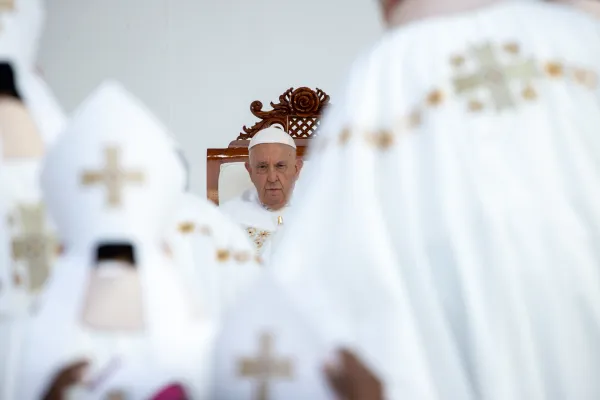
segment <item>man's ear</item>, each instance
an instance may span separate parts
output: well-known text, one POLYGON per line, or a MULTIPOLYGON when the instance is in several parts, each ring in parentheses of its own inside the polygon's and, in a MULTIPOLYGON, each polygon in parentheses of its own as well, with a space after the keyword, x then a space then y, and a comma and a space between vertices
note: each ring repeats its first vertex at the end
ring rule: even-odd
POLYGON ((248 161, 246 161, 245 164, 244 163, 246 169, 249 174, 251 174, 251 169, 250 165, 248 161))
POLYGON ((298 158, 296 161, 296 175, 298 176, 300 173, 303 167, 304 163, 303 159, 298 158))

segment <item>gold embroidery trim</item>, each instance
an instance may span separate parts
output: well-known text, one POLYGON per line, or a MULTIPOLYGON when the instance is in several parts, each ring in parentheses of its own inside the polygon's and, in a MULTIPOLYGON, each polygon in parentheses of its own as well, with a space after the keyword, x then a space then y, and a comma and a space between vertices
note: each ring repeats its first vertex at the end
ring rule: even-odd
MULTIPOLYGON (((448 91, 440 88, 434 88, 404 116, 400 118, 398 123, 389 131, 383 130, 364 134, 365 141, 380 150, 392 148, 398 136, 413 131, 422 126, 426 113, 442 105, 448 97, 450 92, 457 98, 466 98, 466 111, 470 113, 480 113, 487 110, 496 110, 496 112, 518 108, 523 102, 532 102, 538 99, 540 94, 534 85, 534 80, 547 76, 554 79, 569 79, 575 83, 590 89, 597 89, 600 82, 599 74, 595 71, 579 67, 574 67, 558 61, 539 61, 532 57, 523 57, 521 45, 516 42, 508 42, 500 45, 487 42, 468 49, 466 54, 453 54, 449 60, 450 66, 457 73, 452 79, 452 90, 448 91), (475 66, 471 72, 467 71, 469 63, 475 66)), ((337 143, 342 146, 348 144, 352 136, 353 127, 344 127, 337 136, 337 143)), ((324 151, 332 145, 331 141, 322 141, 315 150, 324 151)))
POLYGON ((257 250, 262 248, 267 239, 271 236, 271 232, 264 230, 256 230, 258 229, 251 227, 247 227, 246 231, 251 241, 254 243, 257 250))
POLYGON ((231 255, 230 251, 226 249, 218 249, 216 253, 216 257, 217 261, 222 263, 228 261, 231 255))
MULTIPOLYGON (((17 207, 17 211, 19 215, 18 221, 21 228, 17 234, 12 237, 11 246, 11 254, 14 262, 23 262, 26 266, 29 290, 31 292, 38 292, 43 286, 50 273, 52 261, 56 255, 57 246, 59 245, 55 237, 47 230, 45 208, 40 204, 35 205, 22 205, 17 207)), ((22 278, 20 275, 13 280, 17 286, 22 284, 22 278)), ((17 219, 11 218, 13 228, 17 219)))
POLYGON ((195 231, 195 224, 192 222, 182 222, 181 224, 180 222, 178 229, 180 233, 185 234, 189 234, 195 231))

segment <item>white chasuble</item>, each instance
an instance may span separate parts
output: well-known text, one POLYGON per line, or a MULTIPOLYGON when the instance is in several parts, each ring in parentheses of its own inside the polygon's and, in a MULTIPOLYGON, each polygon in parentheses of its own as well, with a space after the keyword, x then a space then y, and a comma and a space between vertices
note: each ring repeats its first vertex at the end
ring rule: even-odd
MULTIPOLYGON (((589 15, 544 1, 507 1, 461 14, 426 19, 392 30, 355 64, 347 85, 312 149, 311 161, 296 189, 300 197, 269 271, 290 305, 315 331, 318 339, 332 349, 345 345, 357 351, 384 381, 388 399, 556 400, 600 398, 600 245, 600 79, 600 24, 589 15)), ((237 343, 249 342, 261 328, 239 318, 225 325, 238 332, 237 343)), ((286 321, 261 315, 261 324, 272 330, 281 325, 279 343, 285 343, 286 321)), ((235 385, 247 385, 247 379, 226 368, 218 378, 235 385)), ((251 298, 239 306, 252 308, 251 298)), ((311 384, 306 375, 294 378, 311 384)), ((235 352, 218 351, 233 359, 235 352)), ((292 398, 279 394, 270 400, 292 398)), ((221 344, 235 350, 235 342, 221 344)))
POLYGON ((279 210, 270 210, 261 204, 256 189, 249 189, 243 193, 240 197, 233 199, 220 206, 221 210, 228 215, 245 230, 248 237, 254 245, 257 253, 263 260, 266 264, 275 250, 274 245, 274 238, 285 225, 286 221, 291 209, 291 204, 279 210))
POLYGON ((178 203, 174 222, 168 231, 168 242, 177 265, 181 267, 187 284, 194 295, 198 314, 220 321, 222 315, 235 301, 241 292, 245 290, 261 271, 260 261, 256 255, 254 247, 241 228, 212 203, 188 193, 183 193, 178 203))
POLYGON ((10 142, 10 147, 3 148, 3 155, 14 153, 15 148, 20 149, 18 157, 3 158, 0 164, 0 224, 4 233, 3 240, 0 244, 0 300, 0 398, 13 398, 15 376, 22 351, 21 340, 24 333, 22 323, 23 319, 36 312, 40 296, 59 250, 59 245, 55 230, 43 203, 39 186, 40 157, 28 155, 28 139, 37 138, 37 131, 28 129, 33 125, 27 123, 28 116, 21 105, 19 109, 7 106, 8 100, 2 99, 0 103, 0 113, 5 119, 0 124, 3 128, 17 130, 13 132, 3 132, 4 135, 19 138, 10 142), (27 126, 26 130, 19 130, 23 126, 27 126))

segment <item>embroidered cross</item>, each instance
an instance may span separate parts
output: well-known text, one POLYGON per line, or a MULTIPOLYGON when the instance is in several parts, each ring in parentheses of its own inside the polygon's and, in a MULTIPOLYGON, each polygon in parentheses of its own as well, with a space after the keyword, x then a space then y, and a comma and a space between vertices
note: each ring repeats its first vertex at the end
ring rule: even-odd
POLYGON ((144 180, 144 174, 140 171, 124 171, 120 164, 120 152, 118 148, 114 147, 109 147, 105 149, 105 165, 104 169, 97 171, 85 171, 82 177, 82 185, 89 186, 96 184, 102 184, 106 187, 107 193, 107 202, 109 207, 117 207, 121 205, 122 197, 122 192, 125 185, 129 183, 143 184, 144 180))
POLYGON ((263 247, 264 244, 271 235, 271 232, 267 231, 260 231, 255 228, 251 227, 246 227, 246 233, 247 231, 249 237, 255 245, 256 249, 259 250, 263 247))
POLYGON ((42 288, 49 274, 51 260, 55 253, 56 243, 55 238, 45 230, 45 212, 43 206, 38 205, 34 206, 19 206, 20 219, 22 228, 21 232, 21 236, 17 237, 12 240, 12 258, 16 261, 24 261, 27 266, 29 282, 29 291, 35 292, 42 288))
POLYGON ((293 376, 293 367, 291 359, 276 359, 274 354, 273 343, 274 339, 272 334, 268 333, 263 333, 259 339, 259 354, 254 358, 244 358, 239 361, 238 368, 238 372, 241 377, 253 378, 258 381, 258 388, 255 396, 255 400, 269 400, 269 385, 272 380, 277 379, 291 379, 293 376))
MULTIPOLYGON (((517 62, 513 64, 502 64, 499 60, 494 46, 489 42, 481 46, 475 47, 471 50, 478 65, 478 69, 475 73, 454 77, 453 82, 457 95, 469 92, 482 88, 486 89, 489 93, 495 108, 499 111, 515 107, 515 100, 511 88, 511 81, 517 81, 528 82, 538 74, 535 62, 533 59, 517 62)), ((515 49, 509 52, 513 55, 518 54, 518 47, 515 54, 515 49)), ((454 63, 456 67, 462 66, 462 63, 458 64, 454 63)))
MULTIPOLYGON (((0 0, 0 17, 1 17, 3 13, 8 12, 14 11, 15 6, 14 4, 14 0, 0 0)), ((2 32, 4 27, 2 21, 0 21, 0 32, 2 32)))

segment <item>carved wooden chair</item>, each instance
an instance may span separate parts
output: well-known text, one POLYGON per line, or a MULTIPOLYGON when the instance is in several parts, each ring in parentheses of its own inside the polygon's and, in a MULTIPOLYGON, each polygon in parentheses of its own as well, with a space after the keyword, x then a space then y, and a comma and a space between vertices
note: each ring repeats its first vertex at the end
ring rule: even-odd
POLYGON ((295 89, 291 88, 279 97, 279 103, 271 102, 272 110, 264 111, 262 102, 258 101, 252 102, 250 108, 253 115, 260 119, 251 128, 243 127, 243 132, 225 148, 207 150, 207 197, 217 205, 239 195, 252 186, 250 179, 244 165, 248 158, 248 147, 250 139, 259 131, 270 126, 280 126, 293 137, 296 143, 299 158, 304 156, 311 139, 317 136, 321 117, 324 110, 329 104, 330 97, 323 91, 319 89, 315 90, 305 87, 295 89))

